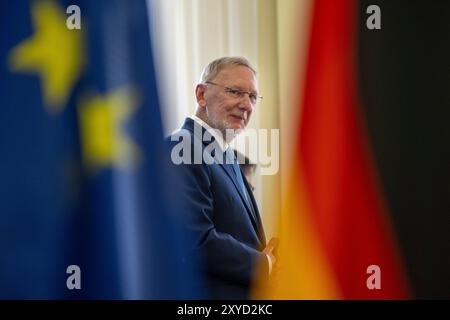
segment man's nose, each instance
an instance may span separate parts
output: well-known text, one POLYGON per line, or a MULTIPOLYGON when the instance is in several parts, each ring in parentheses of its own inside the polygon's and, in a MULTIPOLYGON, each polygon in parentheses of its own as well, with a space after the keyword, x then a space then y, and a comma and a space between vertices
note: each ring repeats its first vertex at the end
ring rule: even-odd
POLYGON ((240 102, 239 107, 246 110, 252 110, 253 106, 252 102, 251 101, 250 97, 248 93, 245 93, 240 102))

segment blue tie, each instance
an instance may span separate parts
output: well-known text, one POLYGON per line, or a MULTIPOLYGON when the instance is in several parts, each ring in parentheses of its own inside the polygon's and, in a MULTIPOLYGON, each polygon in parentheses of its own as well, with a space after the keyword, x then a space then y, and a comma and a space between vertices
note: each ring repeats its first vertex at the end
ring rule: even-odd
POLYGON ((227 158, 231 159, 234 172, 237 179, 237 181, 242 192, 243 193, 248 205, 248 201, 249 201, 246 190, 242 175, 240 169, 237 159, 234 154, 234 153, 231 148, 226 149, 227 157, 227 158))

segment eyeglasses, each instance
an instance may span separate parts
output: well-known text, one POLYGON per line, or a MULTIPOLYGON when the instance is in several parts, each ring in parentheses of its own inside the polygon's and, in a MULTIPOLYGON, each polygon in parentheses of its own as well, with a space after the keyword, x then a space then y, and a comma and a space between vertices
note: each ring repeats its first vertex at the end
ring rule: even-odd
POLYGON ((243 98, 246 93, 249 97, 250 101, 253 105, 256 104, 257 100, 259 99, 263 99, 263 97, 258 95, 256 94, 258 93, 244 91, 238 89, 220 85, 216 83, 209 81, 207 81, 204 83, 222 87, 227 94, 231 97, 236 98, 243 98))

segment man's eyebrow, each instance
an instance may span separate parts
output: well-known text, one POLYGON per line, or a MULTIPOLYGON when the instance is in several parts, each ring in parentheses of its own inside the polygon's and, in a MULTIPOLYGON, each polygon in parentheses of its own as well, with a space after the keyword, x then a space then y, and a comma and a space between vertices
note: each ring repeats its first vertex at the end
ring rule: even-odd
POLYGON ((253 93, 258 94, 258 91, 256 90, 250 90, 248 91, 242 87, 238 85, 232 86, 231 84, 230 86, 226 86, 231 89, 235 89, 246 92, 250 92, 253 93))

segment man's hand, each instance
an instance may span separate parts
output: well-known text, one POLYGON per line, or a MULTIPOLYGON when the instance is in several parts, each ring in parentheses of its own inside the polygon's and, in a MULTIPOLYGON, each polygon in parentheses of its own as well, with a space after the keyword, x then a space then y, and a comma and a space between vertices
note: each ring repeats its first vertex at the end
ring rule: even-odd
POLYGON ((271 263, 272 268, 272 272, 274 269, 278 269, 276 265, 277 263, 277 257, 276 259, 278 243, 278 238, 272 238, 262 252, 266 254, 269 258, 271 263))

